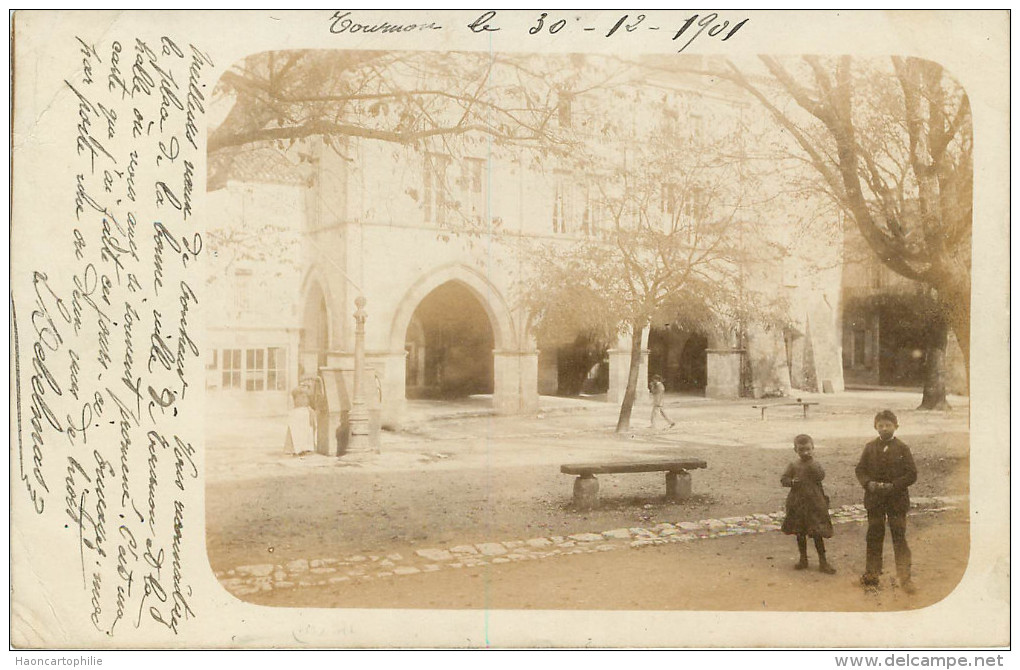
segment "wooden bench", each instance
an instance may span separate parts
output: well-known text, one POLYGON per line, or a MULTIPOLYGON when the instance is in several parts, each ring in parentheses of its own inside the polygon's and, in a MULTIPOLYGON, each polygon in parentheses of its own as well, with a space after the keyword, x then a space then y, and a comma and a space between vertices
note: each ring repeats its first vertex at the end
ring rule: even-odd
POLYGON ((670 500, 681 500, 691 497, 691 478, 688 470, 707 468, 707 462, 700 459, 679 459, 677 460, 637 461, 562 465, 560 469, 563 474, 577 475, 573 490, 573 502, 578 509, 591 509, 597 505, 599 485, 595 475, 604 474, 639 473, 665 471, 666 489, 666 497, 670 500))
POLYGON ((769 408, 785 406, 798 406, 803 408, 803 415, 805 419, 808 418, 808 411, 811 406, 819 405, 821 403, 814 401, 803 401, 799 398, 794 401, 784 402, 779 402, 757 405, 752 405, 752 408, 759 409, 761 410, 761 418, 764 422, 766 418, 766 412, 769 408))

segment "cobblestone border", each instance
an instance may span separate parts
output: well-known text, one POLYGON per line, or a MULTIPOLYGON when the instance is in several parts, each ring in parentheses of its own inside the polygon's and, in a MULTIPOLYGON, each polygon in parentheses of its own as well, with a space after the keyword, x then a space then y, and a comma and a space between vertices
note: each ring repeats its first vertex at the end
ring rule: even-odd
MULTIPOLYGON (((399 553, 384 555, 355 555, 342 558, 298 559, 282 564, 246 565, 215 574, 223 586, 236 597, 265 591, 331 585, 439 571, 544 559, 560 556, 654 546, 739 535, 779 531, 785 514, 781 512, 704 520, 693 522, 659 523, 651 527, 616 528, 599 533, 581 533, 569 535, 452 546, 447 548, 416 549, 409 557, 399 553)), ((915 499, 911 514, 936 513, 957 508, 963 497, 915 499)), ((845 505, 829 512, 834 524, 866 521, 863 504, 845 505)))

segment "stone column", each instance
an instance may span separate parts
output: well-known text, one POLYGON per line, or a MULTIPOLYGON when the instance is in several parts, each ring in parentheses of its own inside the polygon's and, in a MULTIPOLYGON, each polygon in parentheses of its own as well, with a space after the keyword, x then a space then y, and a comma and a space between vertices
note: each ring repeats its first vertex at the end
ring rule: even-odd
MULTIPOLYGON (((609 384, 606 401, 612 403, 622 403, 624 396, 629 374, 632 339, 630 335, 624 335, 619 337, 615 348, 608 350, 609 364, 609 384)), ((648 376, 648 360, 649 350, 647 345, 649 328, 643 330, 641 360, 636 390, 635 404, 647 400, 648 376)))
POLYGON ((741 349, 706 349, 707 359, 707 381, 705 395, 709 398, 732 399, 740 397, 740 378, 742 357, 745 352, 741 349))
POLYGON ((517 414, 535 411, 538 407, 538 351, 494 351, 494 377, 493 408, 499 414, 517 414))
POLYGON ((366 383, 365 364, 365 322, 367 318, 367 313, 364 308, 367 301, 363 296, 358 296, 355 300, 356 309, 354 316, 356 322, 354 356, 354 368, 353 389, 350 413, 349 417, 350 435, 347 452, 352 453, 365 452, 374 450, 371 443, 369 426, 370 420, 365 398, 366 383))

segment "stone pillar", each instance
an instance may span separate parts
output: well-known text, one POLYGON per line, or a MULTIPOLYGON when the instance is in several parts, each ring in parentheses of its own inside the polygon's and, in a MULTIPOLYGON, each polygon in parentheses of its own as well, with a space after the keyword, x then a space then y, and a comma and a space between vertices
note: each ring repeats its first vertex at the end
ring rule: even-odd
POLYGON ((367 380, 365 366, 365 322, 367 318, 365 307, 367 300, 362 296, 358 296, 355 300, 356 309, 354 316, 356 322, 354 356, 353 390, 349 418, 349 441, 347 447, 347 453, 356 453, 374 450, 370 437, 370 419, 365 397, 366 385, 367 380))
POLYGON ((538 410, 538 351, 494 351, 494 377, 493 408, 499 414, 518 414, 532 412, 538 410))
MULTIPOLYGON (((612 403, 622 403, 629 375, 632 339, 630 335, 624 335, 619 337, 616 348, 608 350, 609 364, 609 384, 606 401, 612 403)), ((649 328, 643 330, 641 359, 636 390, 635 404, 641 403, 648 400, 648 360, 649 350, 647 345, 649 328)))
POLYGON ((543 350, 539 352, 538 361, 538 392, 542 395, 555 395, 558 390, 558 368, 557 353, 555 348, 550 347, 548 350, 543 350))
POLYGON ((599 483, 596 477, 592 475, 583 475, 577 477, 574 482, 573 489, 573 501, 576 508, 580 510, 589 510, 597 506, 598 502, 599 483))
POLYGON ((739 349, 706 349, 707 359, 707 381, 705 395, 709 398, 731 399, 738 398, 740 394, 741 361, 745 351, 739 349))
POLYGON ((628 376, 630 353, 629 348, 623 349, 618 347, 608 350, 608 374, 609 380, 606 400, 610 403, 619 404, 623 400, 628 376))
POLYGON ((683 472, 666 472, 666 499, 672 501, 681 501, 690 498, 692 494, 692 486, 691 475, 685 471, 683 472))

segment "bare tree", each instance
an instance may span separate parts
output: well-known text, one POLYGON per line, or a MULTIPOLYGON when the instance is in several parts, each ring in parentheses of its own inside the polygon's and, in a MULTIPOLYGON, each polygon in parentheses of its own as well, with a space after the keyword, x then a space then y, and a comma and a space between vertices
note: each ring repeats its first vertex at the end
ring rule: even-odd
POLYGON ((208 139, 209 153, 253 143, 278 142, 286 146, 306 137, 319 136, 339 151, 344 137, 357 137, 423 148, 430 141, 452 142, 458 139, 549 150, 568 144, 556 121, 563 91, 577 91, 610 84, 617 73, 588 67, 584 58, 448 52, 301 51, 266 52, 245 59, 223 75, 214 94, 232 107, 208 139))
POLYGON ((894 57, 886 69, 873 62, 856 63, 849 57, 829 59, 809 56, 793 62, 761 56, 767 74, 759 76, 730 62, 727 70, 707 73, 739 84, 763 105, 798 146, 805 161, 818 173, 828 194, 848 213, 876 257, 896 274, 928 286, 937 309, 927 328, 930 335, 926 353, 926 379, 921 409, 946 408, 944 375, 947 328, 952 328, 969 368, 970 280, 973 178, 971 110, 965 91, 938 64, 924 60, 894 57))
MULTIPOLYGON (((528 252, 534 271, 524 289, 524 298, 540 334, 587 332, 612 342, 618 334, 630 333, 632 343, 628 379, 616 430, 628 431, 637 389, 644 331, 652 324, 684 321, 710 327, 722 322, 737 323, 751 312, 763 316, 770 302, 742 283, 740 276, 748 260, 742 249, 756 240, 748 195, 752 191, 747 163, 739 155, 740 131, 711 138, 692 134, 689 126, 670 122, 671 113, 646 99, 647 118, 664 123, 653 130, 653 141, 637 143, 632 130, 607 126, 574 159, 577 194, 574 219, 567 218, 562 242, 530 245, 528 252)), ((625 121, 624 114, 605 117, 625 121)))

